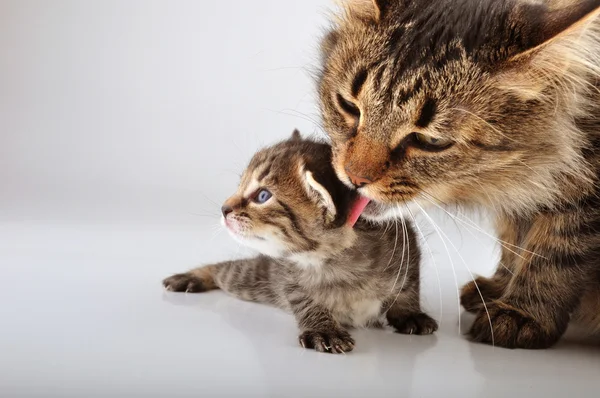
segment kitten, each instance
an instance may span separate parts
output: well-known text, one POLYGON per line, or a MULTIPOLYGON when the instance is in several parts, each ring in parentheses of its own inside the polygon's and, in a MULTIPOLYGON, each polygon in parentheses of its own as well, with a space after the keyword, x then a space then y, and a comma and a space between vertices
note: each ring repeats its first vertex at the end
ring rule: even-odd
POLYGON ((428 205, 482 206, 495 213, 502 250, 501 265, 492 278, 480 278, 464 287, 461 300, 466 309, 478 314, 470 333, 473 340, 513 348, 543 348, 551 346, 562 336, 571 319, 585 321, 589 330, 600 333, 600 1, 462 0, 347 0, 331 31, 322 42, 323 66, 319 86, 324 125, 334 144, 334 166, 340 179, 372 200, 363 216, 390 221, 399 205, 418 208, 428 205), (482 292, 487 310, 479 297, 482 292))
POLYGON ((293 313, 301 330, 300 345, 322 352, 341 353, 352 351, 355 342, 347 330, 351 327, 378 327, 385 320, 400 333, 431 334, 437 329, 437 322, 421 311, 419 300, 419 266, 420 254, 412 227, 405 222, 390 228, 381 228, 361 220, 352 228, 357 208, 366 203, 338 180, 331 165, 331 148, 325 144, 302 139, 296 130, 291 139, 260 151, 254 156, 242 177, 237 193, 226 201, 222 209, 224 224, 236 240, 263 253, 258 257, 210 265, 167 278, 162 282, 168 290, 182 292, 203 292, 219 288, 241 299, 271 304, 293 313))

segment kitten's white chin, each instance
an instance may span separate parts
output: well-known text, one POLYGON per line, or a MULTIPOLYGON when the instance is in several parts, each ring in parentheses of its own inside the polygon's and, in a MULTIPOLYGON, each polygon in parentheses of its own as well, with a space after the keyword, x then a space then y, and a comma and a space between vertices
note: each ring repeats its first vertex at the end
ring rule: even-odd
POLYGON ((243 236, 229 230, 230 235, 238 242, 244 246, 249 248, 262 254, 271 257, 278 258, 284 256, 285 252, 284 248, 271 240, 267 240, 256 238, 243 236))

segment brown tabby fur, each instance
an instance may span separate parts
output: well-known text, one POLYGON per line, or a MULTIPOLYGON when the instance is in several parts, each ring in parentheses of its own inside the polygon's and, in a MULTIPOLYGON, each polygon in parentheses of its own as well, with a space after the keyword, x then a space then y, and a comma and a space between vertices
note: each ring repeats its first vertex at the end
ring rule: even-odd
POLYGON ((470 333, 473 340, 513 348, 544 348, 553 345, 563 334, 571 318, 585 323, 591 331, 600 331, 600 204, 598 182, 600 163, 600 0, 429 0, 348 0, 323 43, 323 68, 319 86, 324 125, 333 142, 336 173, 350 186, 350 175, 371 182, 358 190, 377 202, 365 210, 370 217, 390 218, 382 214, 388 206, 440 204, 482 206, 495 213, 503 251, 496 276, 465 285, 461 296, 464 307, 478 314, 470 333), (441 148, 423 142, 422 134, 449 143, 441 148), (484 295, 488 311, 483 307, 478 290, 484 295))
POLYGON ((341 353, 353 350, 354 342, 346 328, 353 327, 381 326, 384 319, 400 333, 429 334, 437 330, 437 323, 421 311, 419 300, 419 266, 420 254, 412 227, 404 222, 387 229, 361 220, 353 229, 346 224, 349 207, 357 195, 338 180, 331 166, 331 146, 301 139, 296 132, 292 139, 261 151, 255 155, 243 176, 237 193, 226 201, 224 208, 226 222, 236 224, 240 229, 232 235, 244 244, 254 247, 264 254, 258 257, 206 266, 167 278, 163 283, 168 290, 180 292, 202 292, 219 288, 241 299, 271 304, 292 312, 301 330, 300 345, 322 352, 341 353), (253 198, 256 192, 266 188, 272 193, 271 199, 263 204, 254 203, 253 198), (309 181, 307 172, 314 178, 309 181))

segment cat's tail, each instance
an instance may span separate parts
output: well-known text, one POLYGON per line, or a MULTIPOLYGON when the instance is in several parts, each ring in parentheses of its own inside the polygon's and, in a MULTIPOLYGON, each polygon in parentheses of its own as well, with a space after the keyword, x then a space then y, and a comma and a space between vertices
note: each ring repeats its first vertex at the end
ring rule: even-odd
POLYGON ((176 292, 199 293, 217 289, 221 289, 234 296, 244 300, 277 304, 277 299, 272 280, 272 268, 273 260, 267 257, 261 256, 255 258, 224 262, 197 268, 185 273, 177 274, 163 280, 163 284, 167 290, 176 292))

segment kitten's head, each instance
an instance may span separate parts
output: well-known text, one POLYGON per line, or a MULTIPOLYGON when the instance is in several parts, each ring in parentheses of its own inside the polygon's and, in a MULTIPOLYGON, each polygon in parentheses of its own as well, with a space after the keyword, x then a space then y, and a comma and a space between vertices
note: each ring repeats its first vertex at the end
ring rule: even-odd
POLYGON ((565 174, 586 175, 580 151, 587 143, 576 120, 590 110, 600 70, 600 23, 595 19, 600 12, 600 1, 553 0, 544 2, 527 0, 344 0, 342 14, 322 43, 323 67, 319 87, 324 125, 333 142, 335 169, 341 180, 375 200, 367 211, 374 218, 385 213, 389 206, 408 202, 481 203, 511 211, 550 202, 558 195, 565 174))
POLYGON ((358 195, 339 181, 332 166, 331 146, 301 138, 296 130, 290 139, 262 150, 253 157, 243 175, 236 194, 229 198, 222 208, 224 224, 232 235, 243 244, 273 257, 285 257, 306 253, 333 252, 347 248, 352 244, 355 235, 347 221, 351 207, 358 195))

